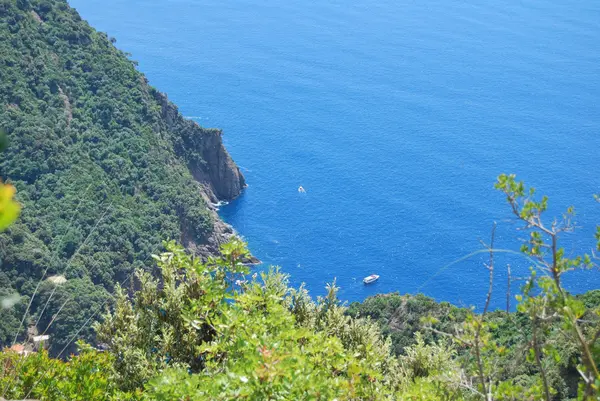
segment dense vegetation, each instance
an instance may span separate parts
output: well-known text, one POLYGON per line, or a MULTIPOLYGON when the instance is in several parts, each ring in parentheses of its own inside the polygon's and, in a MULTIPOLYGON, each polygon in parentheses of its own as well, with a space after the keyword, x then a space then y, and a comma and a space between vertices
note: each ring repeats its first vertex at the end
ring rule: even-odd
POLYGON ((191 176, 190 167, 204 165, 203 155, 198 150, 204 137, 220 135, 219 131, 202 129, 191 122, 165 115, 165 107, 173 109, 164 96, 148 85, 144 76, 135 69, 135 64, 113 45, 114 40, 93 29, 63 0, 0 0, 0 129, 7 132, 9 146, 0 159, 0 176, 17 187, 17 197, 23 208, 20 220, 0 237, 0 293, 23 295, 17 309, 0 311, 0 345, 11 344, 20 319, 41 277, 64 275, 70 283, 56 292, 50 282, 42 284, 39 298, 34 299, 20 333, 24 334, 26 326, 38 322, 38 331, 52 333, 52 351, 56 353, 71 334, 112 291, 116 282, 124 281, 151 254, 161 250, 161 242, 166 238, 203 243, 212 232, 214 219, 201 193, 205 189, 191 176), (66 310, 48 327, 49 320, 39 313, 52 317, 67 301, 66 310))

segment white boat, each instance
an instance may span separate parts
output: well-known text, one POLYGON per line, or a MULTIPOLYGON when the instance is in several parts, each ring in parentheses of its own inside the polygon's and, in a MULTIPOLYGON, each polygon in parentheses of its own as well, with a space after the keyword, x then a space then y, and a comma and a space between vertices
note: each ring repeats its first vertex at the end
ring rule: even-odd
POLYGON ((374 282, 378 280, 380 276, 375 274, 371 274, 373 275, 368 276, 363 279, 363 283, 365 284, 369 284, 374 282))

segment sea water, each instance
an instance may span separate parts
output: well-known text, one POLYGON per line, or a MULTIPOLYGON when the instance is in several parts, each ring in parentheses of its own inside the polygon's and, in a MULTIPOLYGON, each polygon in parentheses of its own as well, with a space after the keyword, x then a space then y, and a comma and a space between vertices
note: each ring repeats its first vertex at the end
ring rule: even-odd
MULTIPOLYGON (((336 280, 341 300, 356 301, 381 292, 421 293, 458 304, 482 306, 488 284, 487 255, 483 253, 464 258, 489 244, 493 222, 498 224, 495 247, 516 250, 526 233, 519 230, 502 195, 492 188, 498 173, 513 173, 550 197, 549 220, 571 205, 576 207, 578 230, 560 239, 568 255, 592 251, 595 225, 600 222, 600 207, 592 197, 599 192, 600 118, 600 2, 592 0, 463 0, 280 0, 70 0, 71 4, 97 29, 117 38, 117 46, 130 54, 154 86, 167 93, 185 115, 204 126, 223 128, 226 146, 250 183, 242 197, 221 208, 222 217, 246 238, 253 253, 267 264, 279 265, 295 286, 303 282, 313 295, 323 295, 326 283, 336 280), (376 272, 382 278, 376 283, 365 287, 361 278, 376 272)), ((493 307, 500 308, 506 304, 507 264, 511 265, 513 279, 528 274, 531 263, 522 257, 498 253, 495 265, 493 307)), ((567 286, 577 292, 600 287, 600 272, 570 275, 567 286)), ((512 284, 513 294, 521 283, 512 284)))

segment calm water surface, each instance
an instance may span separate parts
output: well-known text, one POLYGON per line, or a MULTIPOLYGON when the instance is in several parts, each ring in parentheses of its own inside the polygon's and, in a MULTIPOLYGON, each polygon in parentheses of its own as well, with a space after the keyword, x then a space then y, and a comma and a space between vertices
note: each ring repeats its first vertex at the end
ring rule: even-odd
MULTIPOLYGON (((204 126, 224 128, 226 145, 251 184, 242 197, 222 209, 222 216, 247 239, 254 254, 267 263, 281 265, 295 286, 304 281, 312 294, 323 294, 325 284, 337 278, 341 299, 355 301, 380 292, 421 292, 439 299, 467 305, 482 305, 487 278, 481 255, 444 267, 481 247, 480 240, 487 241, 494 220, 499 223, 496 247, 518 249, 518 233, 502 195, 491 189, 498 173, 513 172, 551 197, 552 214, 574 204, 580 229, 563 240, 568 254, 592 249, 594 227, 600 220, 600 209, 591 194, 600 192, 598 172, 600 148, 600 2, 591 0, 570 1, 512 0, 319 1, 193 0, 75 0, 69 1, 96 28, 118 38, 117 46, 133 55, 154 86, 167 93, 185 115, 204 126), (378 283, 365 287, 360 280, 373 272, 382 275, 378 283), (301 184, 307 193, 296 191, 301 184)), ((510 263, 515 275, 527 273, 529 264, 520 257, 498 256, 494 307, 505 305, 506 263, 510 263)), ((567 283, 574 292, 600 287, 600 272, 573 275, 567 283)))

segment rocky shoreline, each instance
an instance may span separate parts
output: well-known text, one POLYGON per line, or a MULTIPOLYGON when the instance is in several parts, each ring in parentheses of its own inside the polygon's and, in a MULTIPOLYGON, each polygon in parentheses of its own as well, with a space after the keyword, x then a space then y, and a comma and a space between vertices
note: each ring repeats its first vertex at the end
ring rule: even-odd
MULTIPOLYGON (((247 185, 244 176, 227 151, 222 140, 222 131, 218 129, 208 129, 202 127, 194 121, 183 117, 176 105, 169 101, 166 94, 155 91, 154 96, 161 106, 161 114, 166 130, 170 132, 175 139, 175 152, 185 160, 192 175, 202 188, 201 194, 213 219, 213 231, 200 242, 182 230, 181 242, 188 249, 198 255, 206 257, 218 254, 220 245, 226 242, 233 236, 238 235, 231 225, 224 222, 218 214, 218 208, 222 203, 231 201, 241 195, 247 185)), ((262 263, 252 255, 246 263, 251 264, 257 264, 262 263)))

